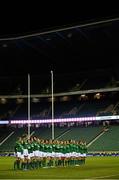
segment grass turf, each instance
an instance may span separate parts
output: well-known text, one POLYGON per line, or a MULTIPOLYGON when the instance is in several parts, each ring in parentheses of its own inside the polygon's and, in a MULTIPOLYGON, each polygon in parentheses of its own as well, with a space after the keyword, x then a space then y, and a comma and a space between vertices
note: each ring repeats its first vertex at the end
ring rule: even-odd
POLYGON ((86 164, 78 167, 67 167, 61 168, 63 167, 51 168, 46 168, 48 169, 43 168, 38 170, 29 170, 25 171, 17 170, 13 170, 13 166, 14 158, 12 157, 1 157, 0 160, 0 179, 119 179, 119 157, 87 157, 86 162, 86 164))

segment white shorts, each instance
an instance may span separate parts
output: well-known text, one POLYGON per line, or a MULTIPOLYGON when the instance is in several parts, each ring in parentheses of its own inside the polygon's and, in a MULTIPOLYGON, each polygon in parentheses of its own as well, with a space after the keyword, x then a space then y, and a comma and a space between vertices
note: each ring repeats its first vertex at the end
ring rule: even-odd
POLYGON ((28 159, 30 160, 31 159, 31 155, 29 153, 28 155, 28 159))
POLYGON ((51 155, 51 157, 56 157, 56 153, 54 152, 52 152, 51 155))
POLYGON ((26 156, 28 156, 28 149, 24 149, 23 151, 23 155, 26 156))
POLYGON ((21 159, 23 160, 24 159, 24 155, 22 153, 21 155, 21 159))
POLYGON ((16 155, 16 157, 21 158, 21 152, 17 152, 16 155))
POLYGON ((34 156, 39 157, 39 150, 35 150, 37 151, 34 151, 34 156))

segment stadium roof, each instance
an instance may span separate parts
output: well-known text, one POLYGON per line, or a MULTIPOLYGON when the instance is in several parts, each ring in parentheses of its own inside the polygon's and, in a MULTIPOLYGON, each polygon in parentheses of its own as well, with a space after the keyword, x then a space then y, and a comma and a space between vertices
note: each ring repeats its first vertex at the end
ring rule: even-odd
POLYGON ((118 67, 118 63, 116 62, 119 58, 119 48, 118 44, 119 36, 119 17, 114 15, 114 13, 109 14, 100 16, 91 15, 87 15, 83 13, 82 15, 73 17, 65 18, 65 20, 61 19, 62 23, 59 23, 50 21, 48 26, 48 17, 47 20, 46 24, 41 23, 38 27, 38 23, 34 23, 32 21, 28 28, 24 28, 20 22, 10 29, 10 27, 6 30, 8 31, 0 34, 0 58, 1 62, 0 71, 0 75, 26 75, 27 73, 36 74, 49 73, 52 68, 56 73, 62 73, 75 72, 86 71, 91 69, 104 68, 108 69, 111 68, 115 71, 118 67), (15 27, 18 25, 17 29, 15 27))

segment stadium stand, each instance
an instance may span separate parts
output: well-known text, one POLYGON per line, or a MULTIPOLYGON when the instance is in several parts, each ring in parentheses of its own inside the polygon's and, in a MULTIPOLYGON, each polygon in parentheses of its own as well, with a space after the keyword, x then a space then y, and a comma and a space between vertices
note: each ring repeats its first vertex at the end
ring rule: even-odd
MULTIPOLYGON (((54 106, 54 118, 68 118, 79 117, 98 116, 115 115, 119 113, 119 93, 115 91, 116 92, 102 92, 96 97, 96 93, 78 94, 77 95, 61 96, 55 97, 54 106)), ((86 141, 89 146, 89 151, 99 151, 103 150, 106 151, 115 150, 113 151, 119 150, 117 141, 118 137, 118 121, 112 121, 116 124, 111 123, 108 131, 104 131, 103 122, 89 122, 65 123, 55 124, 55 138, 61 140, 70 140, 68 139, 81 140, 86 141), (114 125, 117 124, 117 126, 114 125)), ((79 75, 76 81, 74 77, 68 76, 62 83, 62 79, 58 80, 55 84, 55 92, 62 92, 67 90, 69 92, 73 90, 76 91, 81 90, 98 89, 106 87, 115 87, 117 84, 115 79, 109 74, 105 76, 105 74, 98 76, 92 73, 89 77, 86 74, 84 77, 79 75), (63 82, 63 89, 62 87, 63 82)), ((2 121, 7 120, 22 120, 28 119, 27 109, 28 107, 28 103, 26 98, 25 98, 19 103, 18 99, 8 99, 0 101, 0 118, 2 121)), ((14 151, 15 142, 19 136, 21 136, 25 133, 27 133, 27 129, 26 125, 19 124, 21 125, 16 125, 0 127, 0 153, 5 151, 9 152, 14 151)), ((31 110, 30 114, 32 119, 47 119, 52 117, 51 100, 49 97, 38 98, 38 101, 34 101, 31 98, 31 110)), ((33 124, 31 127, 31 133, 33 136, 37 136, 44 139, 51 139, 51 124, 33 124)), ((38 92, 46 94, 51 93, 47 80, 43 82, 43 86, 44 92, 41 87, 39 91, 39 86, 37 87, 38 80, 31 79, 32 81, 33 88, 31 89, 32 93, 38 93, 38 92)), ((18 88, 16 93, 22 95, 27 92, 27 90, 18 92, 18 88)))
MULTIPOLYGON (((62 140, 68 140, 72 139, 75 140, 79 140, 86 141, 88 146, 89 143, 90 145, 88 148, 89 151, 117 151, 119 150, 118 139, 118 130, 119 126, 117 125, 111 125, 109 129, 105 131, 102 125, 92 125, 87 127, 81 126, 75 126, 67 127, 69 126, 59 127, 55 127, 55 139, 62 140), (97 137, 102 133, 103 133, 98 139, 97 137), (96 139, 92 144, 91 142, 95 139, 96 139)), ((12 133, 13 132, 14 132, 4 143, 0 145, 0 151, 2 152, 7 151, 5 152, 10 152, 14 151, 14 147, 15 143, 18 138, 19 137, 26 133, 27 135, 27 128, 20 128, 16 129, 13 129, 12 133)), ((48 127, 32 128, 31 133, 34 136, 38 137, 42 139, 51 139, 51 125, 48 127)), ((10 131, 9 133, 5 134, 5 132, 3 132, 2 137, 6 137, 12 132, 10 131)))
MULTIPOLYGON (((54 106, 55 110, 55 118, 81 117, 89 116, 104 115, 111 115, 113 111, 113 107, 117 104, 117 100, 105 99, 106 100, 101 99, 103 100, 79 101, 80 100, 73 101, 59 102, 61 101, 55 102, 54 106)), ((31 106, 31 119, 46 119, 51 118, 51 103, 49 102, 41 102, 37 103, 32 103, 31 106)), ((22 104, 12 118, 13 119, 27 119, 27 104, 22 104)))

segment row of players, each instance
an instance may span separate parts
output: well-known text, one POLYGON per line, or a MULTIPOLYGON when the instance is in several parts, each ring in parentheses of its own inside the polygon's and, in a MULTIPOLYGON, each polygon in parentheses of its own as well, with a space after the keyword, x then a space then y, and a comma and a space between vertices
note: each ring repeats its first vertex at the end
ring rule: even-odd
POLYGON ((31 137, 29 140, 26 135, 22 137, 20 137, 16 143, 15 148, 15 152, 16 160, 14 164, 14 168, 17 169, 34 169, 40 167, 47 167, 62 166, 79 165, 85 163, 85 159, 87 152, 86 142, 80 141, 70 140, 66 141, 52 140, 48 140, 40 139, 36 137, 31 137))

